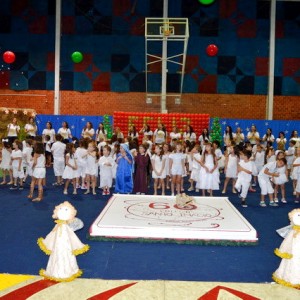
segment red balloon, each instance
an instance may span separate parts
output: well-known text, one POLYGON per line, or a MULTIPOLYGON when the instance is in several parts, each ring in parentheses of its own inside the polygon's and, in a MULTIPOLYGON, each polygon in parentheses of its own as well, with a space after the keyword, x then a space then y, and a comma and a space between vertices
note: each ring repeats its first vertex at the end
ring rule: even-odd
POLYGON ((218 47, 216 45, 212 44, 211 44, 207 46, 206 51, 207 55, 212 56, 213 56, 217 55, 218 51, 218 47))
POLYGON ((15 60, 15 55, 14 53, 10 51, 6 51, 3 55, 3 59, 6 63, 10 64, 14 62, 15 60))

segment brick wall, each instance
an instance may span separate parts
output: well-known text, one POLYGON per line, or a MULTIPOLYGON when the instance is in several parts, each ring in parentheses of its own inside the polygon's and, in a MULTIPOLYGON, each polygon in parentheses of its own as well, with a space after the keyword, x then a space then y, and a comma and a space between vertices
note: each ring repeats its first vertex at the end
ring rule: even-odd
MULTIPOLYGON (((167 99, 167 106, 168 112, 199 113, 207 113, 212 117, 217 116, 222 118, 243 119, 265 119, 266 96, 262 95, 241 95, 219 94, 183 94, 181 100, 181 104, 175 104, 175 100, 171 97, 167 99)), ((61 114, 88 115, 100 115, 107 114, 112 115, 114 111, 156 112, 160 112, 160 101, 159 97, 153 97, 152 104, 146 104, 145 93, 125 93, 103 92, 89 92, 83 93, 72 91, 61 91, 61 114)), ((53 114, 54 91, 26 91, 18 92, 10 90, 1 90, 0 95, 0 107, 31 108, 36 110, 38 114, 53 114)), ((296 120, 300 119, 300 96, 276 96, 274 100, 274 119, 283 120, 296 120)))

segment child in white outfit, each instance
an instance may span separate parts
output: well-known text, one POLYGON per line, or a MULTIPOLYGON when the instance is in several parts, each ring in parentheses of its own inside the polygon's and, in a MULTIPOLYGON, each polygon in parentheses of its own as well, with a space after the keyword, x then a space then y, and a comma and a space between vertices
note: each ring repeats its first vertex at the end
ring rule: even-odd
POLYGON ((61 185, 63 184, 62 177, 64 171, 65 165, 65 158, 64 158, 66 146, 62 141, 62 137, 59 133, 55 136, 56 138, 56 142, 52 144, 51 151, 53 155, 53 166, 54 174, 56 177, 56 181, 57 182, 52 185, 61 185))
POLYGON ((278 206, 278 204, 274 202, 274 190, 271 183, 271 179, 275 177, 279 177, 279 174, 278 169, 284 167, 286 164, 286 160, 285 158, 281 158, 277 160, 278 161, 268 163, 265 165, 259 173, 258 178, 259 185, 261 189, 261 197, 260 206, 262 207, 266 207, 265 200, 265 195, 269 195, 270 202, 269 205, 272 206, 278 206))
POLYGON ((226 156, 225 161, 225 176, 224 187, 222 193, 223 194, 227 193, 226 192, 227 186, 231 178, 232 180, 232 192, 235 193, 236 193, 234 186, 235 186, 238 170, 238 162, 237 149, 230 145, 225 149, 229 151, 229 155, 226 156))
POLYGON ((106 145, 104 145, 102 151, 103 151, 103 155, 99 160, 98 164, 100 169, 100 187, 103 190, 102 195, 109 195, 110 193, 110 188, 112 187, 113 175, 113 171, 115 163, 114 159, 110 156, 111 150, 110 146, 106 145))
POLYGON ((74 156, 75 151, 75 147, 73 143, 68 143, 66 146, 66 163, 62 177, 62 178, 66 180, 64 190, 63 192, 66 196, 68 193, 68 188, 70 181, 72 181, 73 187, 73 194, 77 194, 76 186, 77 162, 75 155, 74 156))
POLYGON ((211 197, 213 194, 213 190, 219 190, 219 182, 220 184, 219 175, 218 162, 211 145, 212 144, 208 143, 205 146, 202 156, 201 161, 201 169, 199 173, 200 189, 202 189, 202 196, 205 196, 206 189, 211 197))
POLYGON ((18 188, 18 187, 17 183, 19 178, 19 190, 23 190, 23 185, 24 171, 22 165, 23 154, 22 153, 22 142, 18 140, 15 140, 13 143, 13 147, 14 149, 11 154, 11 162, 13 173, 14 185, 9 189, 14 190, 18 188))
POLYGON ((242 152, 240 152, 240 160, 238 164, 238 171, 237 180, 235 185, 235 189, 240 193, 239 197, 242 199, 242 206, 247 208, 246 199, 251 182, 253 169, 253 164, 250 160, 251 156, 252 155, 250 150, 245 150, 242 152))
POLYGON ((95 191, 96 185, 96 179, 98 175, 98 149, 94 141, 93 141, 88 144, 87 160, 86 177, 87 185, 87 189, 85 193, 83 194, 89 194, 90 192, 90 188, 92 185, 92 191, 93 195, 96 195, 96 189, 95 191))
POLYGON ((252 152, 253 154, 253 160, 257 170, 256 174, 254 174, 252 187, 253 186, 256 186, 257 180, 257 176, 263 167, 265 163, 265 152, 261 144, 257 143, 253 148, 252 152))
POLYGON ((22 152, 23 154, 23 164, 25 171, 25 176, 23 181, 25 182, 28 176, 32 176, 32 172, 33 158, 32 154, 33 150, 32 145, 33 144, 31 139, 27 139, 25 142, 25 147, 24 147, 22 152))
POLYGON ((297 148, 296 155, 296 157, 294 161, 293 162, 293 184, 295 184, 295 190, 296 198, 295 203, 299 203, 300 189, 300 148, 297 148))
MULTIPOLYGON (((273 181, 275 185, 274 190, 274 199, 275 203, 278 203, 279 202, 278 197, 278 190, 280 186, 282 198, 281 201, 283 203, 287 203, 286 199, 285 184, 287 181, 288 183, 288 174, 287 167, 286 165, 278 169, 279 176, 273 178, 273 181)), ((286 157, 285 156, 284 152, 280 151, 277 155, 277 159, 282 158, 286 157)))
POLYGON ((176 190, 177 194, 180 194, 181 190, 181 183, 182 177, 185 173, 185 155, 182 151, 182 145, 178 143, 179 144, 176 144, 175 152, 171 153, 169 157, 169 166, 170 174, 172 177, 172 188, 171 186, 172 192, 172 197, 174 194, 174 189, 176 185, 176 190))
POLYGON ((11 145, 8 141, 4 141, 3 144, 2 152, 2 156, 1 160, 0 169, 2 169, 3 175, 3 180, 0 184, 2 185, 9 184, 7 185, 13 184, 13 180, 11 164, 10 165, 11 159, 11 151, 12 153, 11 145), (6 181, 6 176, 9 175, 9 182, 6 181))
POLYGON ((285 153, 285 154, 287 161, 287 168, 289 173, 290 173, 292 166, 295 153, 295 149, 296 141, 294 140, 290 140, 289 144, 289 148, 288 149, 285 153))
POLYGON ((30 192, 28 196, 27 197, 33 200, 31 201, 37 202, 41 201, 43 198, 43 183, 45 179, 46 175, 46 171, 45 164, 46 162, 44 144, 41 142, 36 142, 34 148, 34 154, 32 168, 33 172, 32 173, 32 179, 30 187, 30 192), (34 189, 37 184, 38 186, 38 196, 34 199, 33 196, 34 189))
POLYGON ((193 191, 194 189, 194 182, 196 182, 196 192, 199 192, 198 182, 199 178, 199 174, 201 167, 201 163, 200 165, 201 159, 201 154, 200 154, 202 151, 200 145, 195 145, 191 152, 192 160, 192 166, 190 178, 190 189, 189 187, 188 191, 193 191))
POLYGON ((158 195, 157 194, 158 185, 159 183, 162 189, 162 195, 165 195, 165 188, 166 168, 166 158, 164 154, 163 153, 163 147, 160 145, 156 145, 154 151, 154 153, 151 158, 152 172, 152 177, 154 180, 154 195, 158 195))
POLYGON ((79 146, 76 150, 75 152, 75 156, 77 164, 76 177, 76 188, 79 188, 86 189, 85 182, 85 176, 87 164, 87 143, 85 139, 81 139, 79 142, 79 146), (80 177, 81 179, 81 186, 80 183, 80 177))

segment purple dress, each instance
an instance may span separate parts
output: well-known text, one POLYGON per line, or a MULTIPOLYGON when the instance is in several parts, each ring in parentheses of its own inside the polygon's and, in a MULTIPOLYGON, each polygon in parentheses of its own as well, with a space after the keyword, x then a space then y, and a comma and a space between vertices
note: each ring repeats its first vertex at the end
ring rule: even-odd
POLYGON ((136 168, 134 180, 134 186, 133 193, 144 193, 146 194, 148 189, 147 184, 147 169, 149 161, 149 156, 145 154, 146 155, 141 155, 139 152, 135 158, 135 160, 136 168))

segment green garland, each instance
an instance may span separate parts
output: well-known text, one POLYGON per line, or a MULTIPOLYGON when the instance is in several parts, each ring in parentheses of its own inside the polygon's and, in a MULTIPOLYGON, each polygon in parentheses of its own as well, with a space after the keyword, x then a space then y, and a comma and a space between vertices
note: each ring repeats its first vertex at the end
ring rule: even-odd
POLYGON ((210 137, 212 142, 216 140, 219 141, 220 145, 222 145, 223 141, 222 135, 222 131, 220 123, 220 119, 217 117, 215 118, 213 118, 212 126, 211 128, 210 137))
POLYGON ((112 125, 109 118, 109 115, 104 115, 103 118, 103 124, 105 131, 106 129, 107 134, 107 138, 110 139, 112 136, 113 131, 112 130, 112 125))

